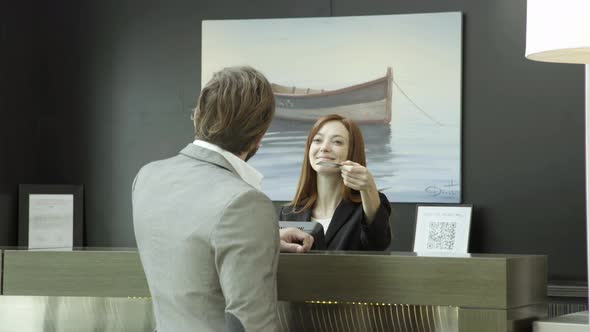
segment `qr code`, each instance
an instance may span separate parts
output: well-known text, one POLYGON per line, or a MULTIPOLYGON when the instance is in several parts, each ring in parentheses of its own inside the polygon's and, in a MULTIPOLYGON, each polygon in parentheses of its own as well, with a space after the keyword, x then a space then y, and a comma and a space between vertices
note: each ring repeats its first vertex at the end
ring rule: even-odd
POLYGON ((427 244, 427 248, 435 250, 440 249, 447 250, 451 250, 454 248, 456 229, 456 222, 441 222, 433 221, 429 223, 429 234, 427 244))

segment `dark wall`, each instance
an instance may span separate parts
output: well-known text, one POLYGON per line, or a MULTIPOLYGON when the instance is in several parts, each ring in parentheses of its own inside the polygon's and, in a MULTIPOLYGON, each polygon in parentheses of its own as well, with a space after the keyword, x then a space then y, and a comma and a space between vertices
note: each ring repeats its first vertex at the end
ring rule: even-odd
POLYGON ((248 2, 248 6, 236 1, 172 1, 168 2, 152 1, 86 1, 81 9, 81 74, 80 89, 82 97, 80 108, 86 113, 79 123, 83 130, 81 135, 71 136, 82 141, 84 160, 79 180, 86 188, 87 246, 135 246, 131 219, 130 192, 133 179, 140 167, 149 161, 173 156, 194 138, 190 116, 200 91, 201 21, 205 19, 279 17, 329 16, 328 1, 322 3, 313 0, 284 3, 269 0, 248 2))
MULTIPOLYGON (((463 143, 462 147, 463 201, 474 205, 470 252, 549 254, 550 279, 586 280, 585 246, 583 132, 583 66, 531 62, 524 59, 526 0, 476 1, 472 0, 372 1, 341 0, 307 1, 138 1, 63 1, 46 7, 45 15, 47 56, 44 60, 29 54, 35 48, 27 42, 38 38, 33 22, 19 22, 20 32, 20 55, 9 61, 1 55, 3 71, 19 65, 26 72, 36 72, 29 63, 46 69, 36 75, 47 83, 37 92, 49 100, 49 110, 43 112, 38 127, 31 125, 37 101, 11 97, 28 94, 28 86, 13 73, 8 83, 2 81, 2 113, 23 126, 1 124, 2 134, 12 133, 16 148, 3 138, 0 144, 2 175, 0 204, 2 229, 0 245, 15 243, 15 185, 27 181, 85 184, 86 210, 86 245, 91 246, 135 246, 130 209, 130 188, 135 172, 146 162, 171 156, 193 139, 190 115, 200 89, 200 54, 201 20, 361 15, 463 11, 463 143), (4 108, 7 97, 12 106, 8 112, 4 108), (40 169, 30 166, 40 160, 40 169)), ((392 250, 411 250, 415 205, 395 203, 392 224, 395 234, 392 250)), ((26 19, 30 13, 24 9, 20 14, 26 19)))
MULTIPOLYGON (((475 208, 472 224, 470 252, 497 253, 549 254, 549 277, 553 280, 586 280, 586 265, 584 182, 584 66, 534 62, 525 59, 526 0, 475 1, 471 0, 423 1, 374 1, 334 0, 333 16, 363 15, 455 11, 463 11, 463 83, 462 188, 463 202, 473 204, 475 208)), ((402 249, 408 250, 413 227, 414 206, 403 205, 397 207, 399 232, 396 240, 405 242, 402 249)))
POLYGON ((83 65, 80 61, 80 39, 79 18, 80 3, 76 0, 65 0, 55 1, 48 0, 43 12, 46 34, 45 38, 46 50, 42 56, 44 67, 43 74, 45 83, 43 89, 45 106, 39 112, 39 137, 40 141, 39 162, 39 175, 43 183, 51 183, 84 184, 80 180, 83 171, 80 165, 84 162, 83 143, 79 138, 82 133, 81 122, 88 115, 80 107, 81 102, 85 97, 79 88, 81 79, 79 73, 84 71, 83 65))
POLYGON ((39 115, 46 106, 46 78, 44 56, 46 49, 45 18, 43 14, 44 5, 33 1, 22 0, 18 2, 0 1, 0 245, 17 245, 17 229, 18 183, 35 183, 42 180, 38 175, 38 166, 40 146, 39 135, 39 115))

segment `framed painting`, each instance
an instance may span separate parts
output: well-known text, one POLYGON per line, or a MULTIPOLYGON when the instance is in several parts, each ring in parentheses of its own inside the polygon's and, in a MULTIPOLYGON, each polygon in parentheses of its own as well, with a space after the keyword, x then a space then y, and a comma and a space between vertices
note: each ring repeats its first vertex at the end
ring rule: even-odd
POLYGON ((202 21, 202 47, 201 86, 205 85, 216 71, 229 66, 249 65, 262 72, 272 84, 276 102, 276 114, 258 152, 249 162, 265 176, 261 188, 274 201, 289 201, 293 199, 301 171, 307 135, 313 123, 321 116, 337 113, 358 123, 364 137, 367 167, 374 177, 377 185, 391 202, 436 203, 459 203, 461 199, 461 90, 462 64, 462 14, 458 12, 338 17, 202 21))

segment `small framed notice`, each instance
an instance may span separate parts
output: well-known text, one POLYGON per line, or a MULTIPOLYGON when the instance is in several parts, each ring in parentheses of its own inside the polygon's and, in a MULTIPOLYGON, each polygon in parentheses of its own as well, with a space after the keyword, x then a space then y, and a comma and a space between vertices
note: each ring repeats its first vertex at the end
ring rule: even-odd
POLYGON ((18 244, 31 249, 69 249, 83 246, 83 187, 79 185, 45 185, 23 184, 19 186, 19 221, 18 244))
POLYGON ((413 252, 426 253, 430 252, 435 253, 463 254, 467 253, 472 209, 472 205, 417 205, 413 252))

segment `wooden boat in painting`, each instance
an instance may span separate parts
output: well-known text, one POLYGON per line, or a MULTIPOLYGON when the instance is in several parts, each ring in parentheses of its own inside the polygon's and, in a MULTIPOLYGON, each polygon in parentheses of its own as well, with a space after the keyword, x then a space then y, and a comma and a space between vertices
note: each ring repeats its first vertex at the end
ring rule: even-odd
POLYGON ((349 118, 359 124, 387 124, 391 122, 392 76, 392 69, 389 67, 385 76, 363 83, 329 91, 314 89, 305 89, 272 84, 276 102, 276 118, 305 121, 316 121, 319 117, 331 114, 338 114, 349 118))

